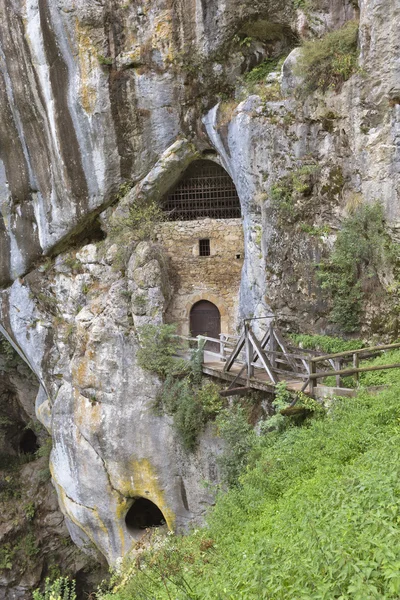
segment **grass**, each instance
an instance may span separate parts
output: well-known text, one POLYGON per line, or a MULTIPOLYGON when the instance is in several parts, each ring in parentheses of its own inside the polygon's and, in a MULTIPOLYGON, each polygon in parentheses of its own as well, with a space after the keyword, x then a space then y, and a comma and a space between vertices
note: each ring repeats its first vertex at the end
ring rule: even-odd
POLYGON ((298 75, 304 78, 300 91, 300 95, 305 96, 317 90, 325 92, 329 90, 339 91, 343 84, 357 70, 358 49, 357 45, 358 37, 358 21, 349 21, 340 29, 328 33, 322 38, 308 41, 303 45, 300 59, 296 71, 298 75))
POLYGON ((329 354, 359 349, 365 346, 365 344, 362 340, 356 339, 346 340, 342 338, 323 335, 290 334, 290 338, 294 344, 305 349, 316 350, 329 354))
POLYGON ((283 62, 287 55, 283 56, 266 58, 263 62, 244 75, 244 81, 248 84, 252 84, 261 82, 265 80, 269 74, 273 72, 278 70, 281 66, 283 62))
POLYGON ((196 531, 185 538, 170 537, 152 551, 140 555, 123 584, 102 596, 108 600, 172 599, 223 600, 298 599, 333 600, 398 599, 400 594, 400 392, 400 384, 396 383, 391 389, 374 396, 361 392, 357 398, 336 401, 327 417, 309 422, 303 427, 291 427, 283 432, 261 436, 252 451, 250 465, 240 478, 239 485, 220 495, 204 529, 196 531))

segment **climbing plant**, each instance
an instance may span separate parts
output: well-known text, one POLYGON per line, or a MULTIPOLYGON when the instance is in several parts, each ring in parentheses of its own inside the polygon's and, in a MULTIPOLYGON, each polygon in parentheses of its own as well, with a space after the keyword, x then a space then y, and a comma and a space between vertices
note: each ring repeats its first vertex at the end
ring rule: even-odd
POLYGON ((179 351, 185 349, 181 340, 176 334, 176 325, 153 325, 149 324, 140 328, 139 333, 141 346, 137 355, 140 366, 159 375, 163 381, 162 387, 157 399, 156 408, 159 412, 173 416, 173 425, 186 449, 191 451, 195 448, 199 434, 209 420, 213 420, 225 404, 219 393, 219 387, 209 380, 204 379, 202 375, 203 345, 191 352, 191 358, 187 360, 178 358, 179 351))

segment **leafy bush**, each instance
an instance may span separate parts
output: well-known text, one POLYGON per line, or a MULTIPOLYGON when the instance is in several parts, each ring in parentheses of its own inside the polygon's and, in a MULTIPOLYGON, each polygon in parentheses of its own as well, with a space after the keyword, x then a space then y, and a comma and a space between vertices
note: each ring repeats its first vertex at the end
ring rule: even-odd
POLYGON ((137 352, 137 357, 139 365, 144 369, 154 372, 164 378, 176 369, 176 361, 174 358, 182 347, 182 342, 176 335, 176 325, 155 325, 149 324, 141 327, 138 331, 141 345, 137 352))
POLYGON ((165 215, 160 204, 152 200, 139 195, 130 203, 128 216, 114 219, 111 231, 111 237, 119 242, 124 242, 150 240, 154 238, 155 228, 156 224, 165 220, 165 215))
POLYGON ((20 358, 19 357, 17 353, 5 337, 0 333, 0 354, 5 356, 7 362, 10 362, 20 358))
POLYGON ((305 349, 317 350, 329 354, 343 352, 349 350, 354 350, 359 349, 365 346, 365 344, 362 340, 356 339, 346 340, 341 338, 323 335, 290 334, 290 337, 293 343, 305 349))
POLYGON ((221 411, 216 420, 219 435, 225 442, 225 446, 224 451, 218 459, 221 475, 222 482, 229 487, 238 485, 239 476, 247 465, 250 451, 255 446, 256 436, 252 428, 248 421, 247 416, 242 406, 235 405, 231 408, 221 411))
POLYGON ((330 32, 322 38, 308 41, 303 45, 302 52, 296 70, 298 75, 305 77, 300 93, 302 95, 306 95, 316 90, 326 91, 330 89, 338 91, 342 85, 356 71, 358 53, 357 49, 358 31, 358 22, 349 20, 341 29, 330 32))
POLYGON ((36 590, 33 593, 33 600, 76 600, 75 586, 75 582, 63 577, 61 577, 52 582, 47 578, 45 582, 44 591, 36 590))
MULTIPOLYGON (((392 369, 388 370, 367 372, 360 374, 360 385, 367 386, 375 386, 400 383, 400 369, 392 369)), ((378 356, 367 361, 363 361, 359 366, 376 366, 388 364, 400 364, 400 350, 393 350, 395 351, 385 352, 378 356)))
POLYGON ((377 290, 382 290, 378 276, 379 271, 384 267, 391 269, 396 264, 398 248, 391 239, 386 227, 383 208, 380 204, 370 205, 361 205, 349 216, 342 222, 342 228, 338 233, 334 248, 329 258, 319 265, 318 277, 323 289, 327 292, 332 304, 330 318, 332 322, 338 324, 343 332, 353 332, 359 329, 362 310, 362 302, 367 295, 377 294, 377 290))
POLYGON ((157 409, 173 417, 174 427, 178 433, 184 447, 188 450, 194 450, 199 434, 209 420, 214 419, 223 406, 223 401, 219 394, 220 387, 208 380, 203 380, 202 372, 203 350, 204 344, 196 350, 192 351, 190 360, 179 359, 176 354, 183 349, 182 341, 176 335, 176 325, 144 325, 139 331, 141 346, 137 353, 139 365, 143 368, 154 372, 164 379, 162 390, 157 401, 157 409))
POLYGON ((241 485, 219 496, 206 528, 183 538, 170 537, 163 547, 141 555, 138 568, 133 568, 131 579, 114 593, 107 594, 107 600, 194 599, 258 600, 262 598, 322 600, 344 599, 363 600, 398 600, 400 593, 400 537, 398 525, 400 517, 399 486, 400 442, 400 405, 398 401, 400 388, 398 384, 391 390, 376 396, 360 394, 358 398, 337 400, 326 419, 310 421, 307 427, 290 428, 282 433, 275 432, 261 438, 258 459, 241 478, 241 485), (167 568, 159 568, 168 560, 167 568))

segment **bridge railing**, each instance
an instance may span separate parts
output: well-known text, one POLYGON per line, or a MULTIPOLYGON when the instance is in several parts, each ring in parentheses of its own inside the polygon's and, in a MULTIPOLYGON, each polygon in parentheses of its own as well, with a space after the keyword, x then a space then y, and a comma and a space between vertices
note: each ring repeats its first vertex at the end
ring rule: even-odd
MULTIPOLYGON (((275 384, 282 380, 303 382, 302 390, 314 395, 319 380, 334 376, 337 388, 342 388, 342 378, 349 376, 353 376, 357 386, 361 373, 396 368, 400 368, 400 363, 360 366, 360 361, 376 357, 384 352, 400 348, 400 343, 391 344, 327 354, 294 346, 286 342, 277 328, 271 323, 259 341, 249 323, 245 323, 244 331, 240 336, 221 333, 218 338, 202 335, 196 337, 186 336, 176 336, 188 344, 188 350, 202 347, 204 351, 203 363, 224 362, 222 369, 226 374, 235 364, 237 368, 233 369, 234 377, 226 393, 233 390, 238 391, 234 386, 236 382, 247 380, 247 387, 251 386, 251 381, 254 376, 260 378, 260 371, 266 373, 271 384, 275 384), (212 348, 203 345, 207 342, 212 343, 212 348)), ((189 352, 182 351, 181 356, 188 356, 189 352)))
MULTIPOLYGON (((214 349, 212 350, 206 347, 205 346, 204 351, 207 355, 207 358, 214 358, 219 361, 225 361, 236 345, 239 338, 239 336, 229 334, 221 333, 218 338, 216 338, 204 335, 199 335, 195 337, 179 335, 174 336, 188 343, 188 349, 193 350, 199 348, 201 344, 209 342, 213 345, 214 349)), ((183 350, 180 355, 187 355, 187 351, 183 350)), ((242 358, 244 359, 244 354, 242 358)))
POLYGON ((330 354, 317 356, 310 358, 309 363, 309 375, 308 379, 303 387, 303 390, 308 387, 311 394, 313 394, 319 378, 320 379, 332 376, 336 377, 336 383, 337 387, 341 387, 343 377, 353 376, 356 384, 359 384, 359 377, 361 373, 390 369, 395 368, 400 368, 400 363, 390 363, 383 365, 360 366, 360 361, 370 359, 380 355, 385 352, 394 350, 400 348, 400 343, 396 343, 379 346, 369 347, 330 354), (351 364, 351 367, 346 367, 346 364, 351 364), (327 367, 328 363, 331 368, 327 367))

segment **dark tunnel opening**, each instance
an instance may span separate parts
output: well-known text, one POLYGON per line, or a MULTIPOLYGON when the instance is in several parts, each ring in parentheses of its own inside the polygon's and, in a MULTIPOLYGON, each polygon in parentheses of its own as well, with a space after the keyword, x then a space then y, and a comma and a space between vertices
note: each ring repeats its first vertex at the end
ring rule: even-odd
POLYGON ((125 522, 128 530, 132 535, 134 535, 145 529, 163 526, 165 523, 165 519, 160 509, 151 501, 145 498, 137 498, 129 510, 125 518, 125 522))
POLYGON ((21 453, 26 454, 31 454, 31 455, 35 454, 39 447, 36 434, 30 429, 26 429, 23 433, 19 443, 19 449, 21 453))

